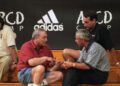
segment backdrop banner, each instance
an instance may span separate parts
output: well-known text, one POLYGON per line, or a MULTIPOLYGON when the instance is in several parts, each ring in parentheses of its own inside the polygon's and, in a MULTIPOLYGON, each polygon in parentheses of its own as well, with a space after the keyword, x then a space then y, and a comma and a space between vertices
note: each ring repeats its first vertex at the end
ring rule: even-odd
POLYGON ((51 49, 56 49, 73 48, 78 49, 76 44, 75 43, 75 32, 79 29, 83 27, 82 22, 84 12, 90 10, 96 11, 96 12, 98 15, 98 23, 101 24, 105 24, 109 30, 110 30, 112 39, 114 44, 115 49, 120 49, 120 38, 119 40, 120 34, 120 0, 115 0, 117 1, 111 0, 0 0, 0 16, 4 18, 7 24, 11 25, 14 31, 17 35, 16 42, 18 49, 20 49, 21 45, 25 42, 31 39, 31 35, 34 29, 43 28, 45 28, 48 32, 48 44, 50 45, 51 49))

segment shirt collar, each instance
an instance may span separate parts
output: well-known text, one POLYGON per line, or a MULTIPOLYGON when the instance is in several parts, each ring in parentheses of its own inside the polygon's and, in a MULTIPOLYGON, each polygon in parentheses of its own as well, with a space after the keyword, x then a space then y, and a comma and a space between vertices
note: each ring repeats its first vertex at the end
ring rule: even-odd
POLYGON ((90 40, 86 48, 85 49, 87 53, 90 47, 93 43, 95 41, 91 40, 90 40))
POLYGON ((94 28, 89 29, 90 33, 93 32, 94 32, 94 31, 98 25, 98 24, 97 22, 94 28))
POLYGON ((35 44, 33 40, 31 40, 32 47, 35 49, 39 49, 43 48, 43 46, 39 46, 35 45, 35 44))
POLYGON ((31 43, 33 48, 36 48, 36 45, 35 45, 33 40, 30 40, 31 43))

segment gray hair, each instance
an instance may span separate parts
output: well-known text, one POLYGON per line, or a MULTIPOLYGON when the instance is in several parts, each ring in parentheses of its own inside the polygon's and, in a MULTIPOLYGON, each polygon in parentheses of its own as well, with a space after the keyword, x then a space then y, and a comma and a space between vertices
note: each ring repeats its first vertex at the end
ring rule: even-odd
POLYGON ((79 33, 81 39, 90 40, 91 36, 88 30, 86 29, 78 29, 80 30, 76 31, 76 33, 79 33))
POLYGON ((39 36, 39 32, 43 31, 46 32, 46 30, 42 28, 38 28, 40 29, 35 29, 32 34, 32 39, 34 39, 39 36))

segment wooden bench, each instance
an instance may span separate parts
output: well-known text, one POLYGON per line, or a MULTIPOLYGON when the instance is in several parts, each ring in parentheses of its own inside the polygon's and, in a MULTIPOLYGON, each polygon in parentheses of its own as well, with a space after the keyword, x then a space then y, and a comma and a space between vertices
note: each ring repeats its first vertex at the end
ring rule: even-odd
MULTIPOLYGON (((108 80, 107 81, 104 85, 100 85, 100 86, 120 86, 120 65, 118 64, 116 65, 117 62, 120 62, 119 57, 120 59, 120 51, 118 50, 117 50, 114 52, 109 54, 110 53, 108 53, 110 61, 111 65, 111 67, 108 80)), ((0 86, 9 86, 7 85, 12 86, 25 86, 23 84, 19 83, 17 76, 17 70, 13 70, 15 71, 12 71, 10 75, 12 76, 10 78, 7 73, 6 75, 5 75, 3 79, 3 82, 0 83, 0 86)), ((64 60, 62 56, 62 50, 52 50, 54 56, 56 60, 60 60, 63 61, 64 60)), ((61 81, 60 81, 58 82, 57 82, 53 84, 49 85, 50 86, 61 86, 61 81)), ((84 85, 81 86, 90 86, 90 85, 89 85, 84 84, 84 85)), ((99 86, 99 85, 95 85, 95 86, 99 86)), ((91 86, 94 86, 92 84, 91 86)))

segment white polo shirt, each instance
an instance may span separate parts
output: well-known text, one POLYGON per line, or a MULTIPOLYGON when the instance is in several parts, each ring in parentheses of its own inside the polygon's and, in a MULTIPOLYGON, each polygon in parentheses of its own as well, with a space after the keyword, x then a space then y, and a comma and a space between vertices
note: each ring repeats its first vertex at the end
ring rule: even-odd
POLYGON ((3 56, 11 54, 10 53, 8 49, 9 46, 17 45, 15 43, 15 39, 14 34, 11 27, 7 25, 4 25, 2 30, 0 32, 0 56, 3 56))

